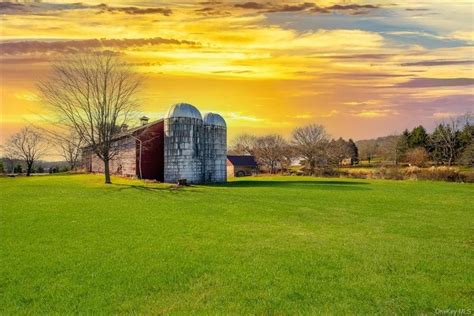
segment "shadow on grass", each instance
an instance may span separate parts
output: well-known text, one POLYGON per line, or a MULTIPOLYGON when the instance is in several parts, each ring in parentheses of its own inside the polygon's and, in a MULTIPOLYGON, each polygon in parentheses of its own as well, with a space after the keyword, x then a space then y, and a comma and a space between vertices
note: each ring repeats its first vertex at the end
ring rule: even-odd
POLYGON ((371 183, 365 182, 358 182, 338 180, 331 180, 327 181, 323 180, 295 181, 278 181, 261 180, 263 181, 255 180, 238 180, 240 181, 228 182, 224 184, 216 185, 208 185, 211 186, 216 186, 234 188, 278 188, 301 189, 313 189, 346 190, 371 190, 366 186, 371 183))
POLYGON ((156 192, 178 192, 183 191, 179 188, 174 186, 159 186, 161 187, 155 186, 149 186, 145 184, 128 184, 114 183, 113 185, 117 187, 118 187, 119 192, 120 191, 128 189, 133 189, 141 191, 156 192))
POLYGON ((234 188, 260 188, 303 189, 336 190, 370 190, 368 182, 358 182, 338 180, 326 180, 293 181, 251 180, 241 180, 218 184, 209 184, 185 187, 169 186, 151 186, 144 184, 132 184, 114 183, 113 185, 120 191, 130 189, 134 189, 139 191, 158 192, 171 192, 175 193, 182 192, 194 192, 193 188, 205 187, 234 188))

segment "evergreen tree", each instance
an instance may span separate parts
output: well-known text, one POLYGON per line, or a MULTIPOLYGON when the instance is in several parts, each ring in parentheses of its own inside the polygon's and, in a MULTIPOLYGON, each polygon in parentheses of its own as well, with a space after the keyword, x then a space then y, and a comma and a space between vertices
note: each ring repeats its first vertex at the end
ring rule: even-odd
POLYGON ((397 163, 404 160, 409 147, 410 132, 406 129, 402 134, 399 139, 397 143, 397 146, 396 151, 397 151, 396 158, 396 163, 397 163))
POLYGON ((410 134, 409 132, 407 144, 408 142, 408 147, 413 149, 418 147, 427 148, 428 142, 428 135, 424 127, 420 125, 420 126, 414 128, 410 134))
POLYGON ((352 160, 352 164, 358 164, 359 160, 358 148, 357 147, 355 143, 352 139, 349 139, 347 144, 350 155, 350 157, 352 160))
POLYGON ((473 142, 474 138, 474 125, 468 124, 470 123, 466 123, 466 124, 461 131, 460 130, 457 136, 459 144, 462 150, 463 149, 473 142))
POLYGON ((460 158, 459 160, 462 165, 470 167, 474 167, 474 142, 471 142, 470 144, 466 146, 461 154, 460 158))

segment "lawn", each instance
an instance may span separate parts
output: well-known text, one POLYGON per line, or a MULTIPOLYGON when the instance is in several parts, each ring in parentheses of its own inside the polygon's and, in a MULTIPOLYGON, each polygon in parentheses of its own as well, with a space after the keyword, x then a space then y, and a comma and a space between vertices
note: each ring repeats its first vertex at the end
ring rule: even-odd
POLYGON ((115 178, 113 185, 103 185, 101 176, 75 175, 7 178, 0 178, 0 314, 90 313, 201 314, 339 314, 352 313, 407 314, 434 313, 440 310, 474 309, 474 212, 472 200, 474 185, 442 182, 327 179, 303 177, 246 178, 220 185, 174 189, 164 185, 115 178))

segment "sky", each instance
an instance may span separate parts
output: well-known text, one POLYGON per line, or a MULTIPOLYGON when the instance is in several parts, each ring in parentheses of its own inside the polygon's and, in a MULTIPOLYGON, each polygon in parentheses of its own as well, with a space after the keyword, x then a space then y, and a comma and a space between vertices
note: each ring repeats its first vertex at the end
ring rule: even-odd
POLYGON ((364 139, 393 134, 421 124, 430 129, 439 122, 474 110, 474 2, 453 0, 411 1, 407 0, 325 1, 172 1, 165 1, 94 1, 54 1, 38 3, 0 3, 0 143, 27 124, 45 124, 43 119, 49 113, 39 99, 36 88, 37 81, 48 76, 50 63, 64 56, 92 49, 114 51, 127 60, 145 80, 139 95, 141 112, 154 120, 162 117, 170 106, 177 102, 189 102, 203 111, 220 112, 227 121, 229 138, 245 132, 260 135, 276 132, 288 137, 295 127, 312 123, 323 124, 333 137, 364 139))

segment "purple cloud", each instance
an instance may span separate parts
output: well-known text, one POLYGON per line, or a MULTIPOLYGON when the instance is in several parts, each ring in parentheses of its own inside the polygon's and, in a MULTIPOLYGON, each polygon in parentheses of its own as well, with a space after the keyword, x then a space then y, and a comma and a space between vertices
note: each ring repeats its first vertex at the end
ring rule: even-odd
POLYGON ((416 62, 404 63, 400 65, 402 66, 436 66, 455 65, 470 64, 474 63, 474 60, 433 60, 431 61, 424 61, 416 62))
POLYGON ((401 83, 396 85, 395 87, 412 88, 424 88, 432 87, 455 86, 463 86, 474 85, 474 78, 413 78, 406 82, 401 83))
POLYGON ((91 49, 114 48, 122 48, 143 46, 152 45, 161 45, 165 44, 172 45, 183 45, 196 46, 200 43, 189 41, 156 37, 154 38, 120 39, 96 39, 76 40, 54 41, 28 41, 6 42, 0 43, 0 51, 2 55, 12 55, 30 53, 58 52, 65 53, 80 51, 91 49))

